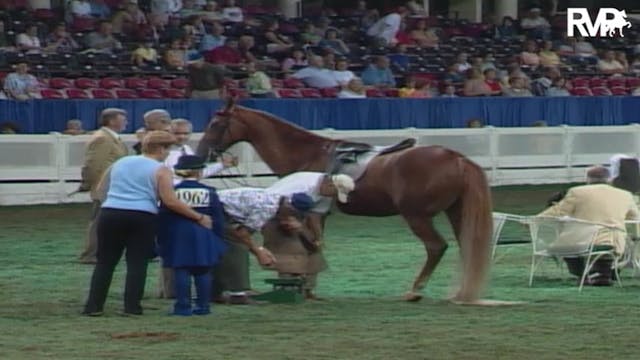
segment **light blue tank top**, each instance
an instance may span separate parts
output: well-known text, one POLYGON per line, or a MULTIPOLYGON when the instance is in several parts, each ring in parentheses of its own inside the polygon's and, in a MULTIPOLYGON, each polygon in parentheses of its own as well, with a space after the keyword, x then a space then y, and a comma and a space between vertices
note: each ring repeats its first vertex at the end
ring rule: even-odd
POLYGON ((106 199, 102 206, 104 208, 108 208, 143 211, 158 214, 158 202, 156 178, 156 173, 163 164, 160 162, 141 155, 138 156, 127 156, 115 162, 112 168, 110 176, 110 184, 106 199))

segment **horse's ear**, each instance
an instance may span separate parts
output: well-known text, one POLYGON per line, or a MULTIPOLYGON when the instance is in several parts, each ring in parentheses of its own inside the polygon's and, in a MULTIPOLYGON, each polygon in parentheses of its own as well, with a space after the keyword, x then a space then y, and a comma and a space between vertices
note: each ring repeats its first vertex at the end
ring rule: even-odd
POLYGON ((229 96, 227 99, 225 108, 224 112, 227 113, 232 112, 235 107, 237 100, 237 96, 233 95, 234 96, 229 96))

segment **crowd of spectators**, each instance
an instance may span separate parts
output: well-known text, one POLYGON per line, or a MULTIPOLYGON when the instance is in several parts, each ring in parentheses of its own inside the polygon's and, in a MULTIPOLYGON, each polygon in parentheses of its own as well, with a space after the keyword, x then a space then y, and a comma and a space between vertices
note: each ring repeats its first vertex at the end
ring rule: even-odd
POLYGON ((209 0, 71 0, 63 10, 21 9, 21 1, 0 12, 0 67, 4 70, 3 97, 21 100, 36 98, 183 97, 213 98, 228 94, 247 97, 355 97, 399 96, 403 97, 625 95, 640 95, 636 75, 640 73, 640 33, 626 28, 624 37, 593 39, 566 36, 564 18, 547 16, 538 8, 527 9, 521 19, 504 18, 497 24, 486 23, 474 24, 464 20, 435 16, 426 17, 415 1, 383 13, 368 7, 366 1, 359 1, 357 7, 341 14, 326 9, 317 17, 284 20, 272 9, 238 6, 234 0, 219 3, 209 0), (139 77, 191 80, 173 89, 174 81, 156 82, 159 86, 147 90, 145 82, 130 82, 125 80, 139 77), (98 82, 99 91, 90 86, 78 86, 77 78, 114 77, 111 87, 98 82), (49 80, 64 77, 73 80, 58 87, 49 80))

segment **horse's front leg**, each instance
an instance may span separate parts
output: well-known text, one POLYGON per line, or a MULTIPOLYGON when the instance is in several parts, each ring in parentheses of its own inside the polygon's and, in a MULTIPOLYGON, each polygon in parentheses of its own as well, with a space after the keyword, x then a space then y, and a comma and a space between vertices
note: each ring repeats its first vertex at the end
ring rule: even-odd
POLYGON ((411 290, 404 294, 405 301, 417 301, 421 300, 423 296, 419 291, 423 289, 434 270, 442 258, 448 246, 446 242, 433 226, 433 222, 431 217, 405 217, 412 231, 424 244, 427 254, 427 258, 425 262, 413 283, 411 290))

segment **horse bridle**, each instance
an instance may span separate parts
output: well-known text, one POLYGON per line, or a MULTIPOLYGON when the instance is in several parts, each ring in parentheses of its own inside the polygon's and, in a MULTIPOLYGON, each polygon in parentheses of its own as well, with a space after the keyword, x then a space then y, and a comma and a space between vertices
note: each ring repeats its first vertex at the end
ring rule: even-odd
POLYGON ((209 129, 216 130, 217 135, 213 142, 213 146, 209 146, 208 158, 210 159, 213 154, 217 157, 226 154, 231 154, 226 150, 222 150, 221 145, 222 141, 227 133, 231 136, 230 122, 230 118, 232 114, 227 110, 216 112, 216 117, 223 121, 212 121, 209 125, 209 129))

